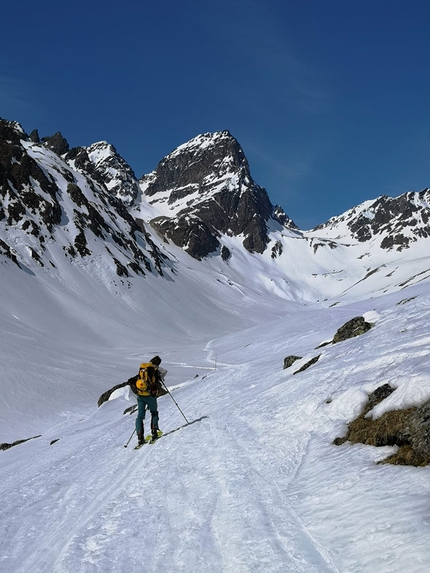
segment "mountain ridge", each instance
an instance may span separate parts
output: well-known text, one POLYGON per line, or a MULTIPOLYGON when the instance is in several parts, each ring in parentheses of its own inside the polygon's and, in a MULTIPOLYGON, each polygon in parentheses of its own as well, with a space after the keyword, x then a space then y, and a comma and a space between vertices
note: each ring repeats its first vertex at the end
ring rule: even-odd
POLYGON ((380 294, 429 277, 429 267, 425 257, 430 233, 430 191, 426 189, 418 193, 406 193, 394 199, 384 196, 363 203, 309 231, 301 231, 279 206, 272 206, 266 190, 253 181, 245 154, 236 139, 227 131, 202 134, 181 145, 161 160, 154 171, 139 179, 111 143, 99 142, 87 147, 70 148, 61 133, 40 139, 36 132, 28 136, 17 122, 0 120, 0 253, 15 264, 34 271, 39 267, 55 269, 60 258, 94 262, 86 266, 90 273, 103 259, 112 272, 129 288, 138 277, 153 273, 171 277, 185 268, 177 265, 178 249, 210 268, 215 280, 220 274, 239 285, 249 280, 245 270, 248 264, 256 269, 250 285, 258 292, 261 288, 283 299, 348 301, 358 291, 380 294))

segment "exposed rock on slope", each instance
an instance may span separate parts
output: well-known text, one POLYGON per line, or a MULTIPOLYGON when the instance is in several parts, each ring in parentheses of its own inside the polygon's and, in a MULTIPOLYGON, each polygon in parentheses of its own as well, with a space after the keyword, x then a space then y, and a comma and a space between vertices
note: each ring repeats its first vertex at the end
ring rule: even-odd
POLYGON ((94 165, 95 169, 102 177, 104 183, 111 193, 120 199, 127 205, 131 205, 138 195, 139 191, 138 181, 132 169, 126 162, 117 152, 114 146, 106 142, 97 142, 86 148, 86 152, 90 160, 94 165))
MULTIPOLYGON (((326 342, 318 346, 317 348, 321 348, 330 344, 334 344, 363 334, 372 328, 371 324, 365 321, 363 317, 356 317, 346 322, 342 327, 340 327, 337 331, 332 341, 326 342)), ((289 368, 297 361, 302 359, 302 357, 291 355, 284 358, 283 370, 289 368)), ((300 373, 307 369, 318 361, 321 355, 317 355, 311 359, 298 370, 293 373, 294 374, 300 373)))
POLYGON ((365 242, 375 238, 380 239, 380 247, 387 250, 394 249, 400 251, 408 247, 420 238, 430 238, 430 189, 425 189, 418 193, 412 192, 406 193, 396 198, 382 196, 373 201, 368 201, 348 211, 341 216, 332 218, 326 223, 317 227, 316 230, 326 230, 338 227, 347 229, 353 238, 360 242, 365 242))
MULTIPOLYGON (((47 138, 44 143, 36 143, 39 139, 35 132, 30 139, 18 123, 0 120, 0 223, 1 229, 0 252, 20 267, 34 265, 56 267, 55 261, 59 255, 72 259, 90 257, 96 252, 108 260, 119 276, 127 277, 134 273, 142 275, 154 269, 160 273, 164 257, 157 248, 142 225, 138 225, 125 206, 106 186, 107 169, 101 173, 95 167, 87 151, 81 147, 68 152, 68 144, 60 134, 47 138)), ((113 148, 109 148, 109 160, 113 163, 113 148)), ((120 158, 116 157, 116 164, 121 165, 120 158)))
POLYGON ((348 425, 346 436, 334 440, 334 445, 341 445, 348 441, 352 443, 361 443, 378 447, 385 446, 398 446, 398 450, 380 462, 401 465, 424 466, 430 464, 430 400, 419 407, 387 411, 380 417, 373 419, 370 414, 374 407, 388 397, 395 389, 388 384, 384 384, 369 395, 368 401, 360 415, 348 425))
POLYGON ((284 360, 283 369, 286 369, 290 367, 295 361, 300 360, 303 358, 298 356, 292 355, 285 357, 284 360))
POLYGON ((341 327, 337 331, 333 339, 333 343, 337 343, 363 334, 372 328, 371 324, 365 321, 363 317, 359 316, 354 318, 350 320, 341 327))

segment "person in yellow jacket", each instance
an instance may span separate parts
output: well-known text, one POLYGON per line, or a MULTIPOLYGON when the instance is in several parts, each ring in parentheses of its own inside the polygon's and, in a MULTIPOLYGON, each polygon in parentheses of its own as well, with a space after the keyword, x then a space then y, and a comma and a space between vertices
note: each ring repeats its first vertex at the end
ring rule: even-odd
POLYGON ((136 421, 136 431, 138 439, 138 446, 144 445, 144 423, 146 408, 148 408, 151 414, 151 432, 152 442, 158 438, 158 428, 159 415, 157 405, 157 397, 162 387, 162 374, 160 373, 159 366, 162 359, 158 356, 154 356, 149 363, 143 363, 140 365, 138 377, 136 382, 138 409, 136 421))

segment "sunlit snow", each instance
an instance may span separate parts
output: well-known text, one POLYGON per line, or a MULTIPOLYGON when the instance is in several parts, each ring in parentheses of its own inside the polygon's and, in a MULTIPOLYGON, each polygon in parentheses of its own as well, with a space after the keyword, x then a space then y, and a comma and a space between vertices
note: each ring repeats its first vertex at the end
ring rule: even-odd
POLYGON ((333 439, 344 434, 347 422, 360 412, 368 393, 387 382, 397 389, 376 411, 421 403, 430 397, 428 324, 430 295, 427 282, 383 297, 370 298, 331 308, 329 303, 300 303, 256 290, 220 277, 214 260, 197 262, 182 254, 187 270, 169 280, 151 275, 130 289, 118 282, 117 295, 91 281, 75 267, 74 286, 26 274, 10 263, 1 264, 1 442, 41 436, 0 453, 1 512, 0 531, 0 570, 5 573, 147 572, 261 572, 424 573, 428 564, 430 469, 375 464, 394 449, 355 445, 332 446, 333 439), (134 429, 134 415, 122 414, 136 399, 123 388, 98 410, 96 401, 102 392, 136 374, 139 363, 156 353, 162 356, 170 391, 189 422, 188 426, 169 394, 159 399, 160 425, 165 434, 156 444, 134 451, 135 438, 124 448, 134 429), (362 337, 314 350, 349 319, 359 314, 374 322, 374 328, 362 337), (282 369, 284 356, 292 354, 303 356, 297 367, 320 352, 320 362, 301 374, 282 369))
MULTIPOLYGON (((55 183, 63 219, 41 247, 35 236, 15 226, 2 226, 5 242, 19 259, 21 267, 0 254, 0 444, 31 439, 0 453, 0 573, 399 573, 424 573, 428 570, 430 522, 430 469, 376 464, 396 449, 331 443, 346 432, 347 424, 361 412, 370 392, 387 383, 396 390, 368 414, 376 418, 388 410, 420 405, 430 398, 429 356, 430 274, 427 238, 419 237, 405 250, 382 250, 380 234, 363 243, 352 238, 346 218, 371 213, 370 201, 316 230, 304 232, 283 228, 272 220, 267 248, 263 254, 249 253, 242 246, 244 236, 220 235, 219 242, 231 253, 226 261, 216 252, 199 262, 155 234, 146 221, 169 212, 168 195, 160 192, 154 205, 143 194, 133 214, 144 220, 147 236, 136 231, 136 241, 153 265, 144 275, 117 276, 114 258, 127 266, 130 254, 111 238, 116 229, 124 238, 131 229, 122 217, 115 217, 86 177, 39 144, 22 144, 55 183), (136 402, 127 388, 119 389, 98 409, 99 395, 136 374, 140 363, 160 354, 171 394, 159 398, 160 426, 165 435, 156 443, 135 451, 134 416, 123 412, 136 402), (109 224, 104 239, 85 229, 91 254, 82 258, 66 255, 78 230, 73 220, 77 206, 66 191, 71 177, 109 224), (333 345, 327 344, 346 321, 361 315, 374 326, 364 335, 333 345), (163 254, 162 273, 156 272, 146 239, 163 254), (301 356, 291 368, 283 369, 285 356, 301 356), (319 354, 319 361, 302 373, 294 372, 319 354), (41 267, 32 254, 39 248, 46 265, 41 267)), ((208 133, 186 144, 197 149, 213 143, 208 133)), ((108 151, 103 143, 91 160, 106 160, 108 151)), ((188 198, 180 198, 172 210, 183 208, 188 198)), ((44 195, 37 181, 31 182, 36 192, 44 195)))

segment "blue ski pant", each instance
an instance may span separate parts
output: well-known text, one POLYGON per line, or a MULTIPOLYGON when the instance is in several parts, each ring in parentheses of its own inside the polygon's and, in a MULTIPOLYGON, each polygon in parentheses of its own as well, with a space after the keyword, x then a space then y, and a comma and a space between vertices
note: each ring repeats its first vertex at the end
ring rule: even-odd
POLYGON ((158 429, 158 420, 157 401, 156 397, 152 396, 142 396, 138 395, 137 398, 138 407, 138 411, 136 421, 136 432, 138 433, 143 430, 143 424, 145 417, 145 412, 147 406, 150 411, 151 415, 151 430, 158 429))

